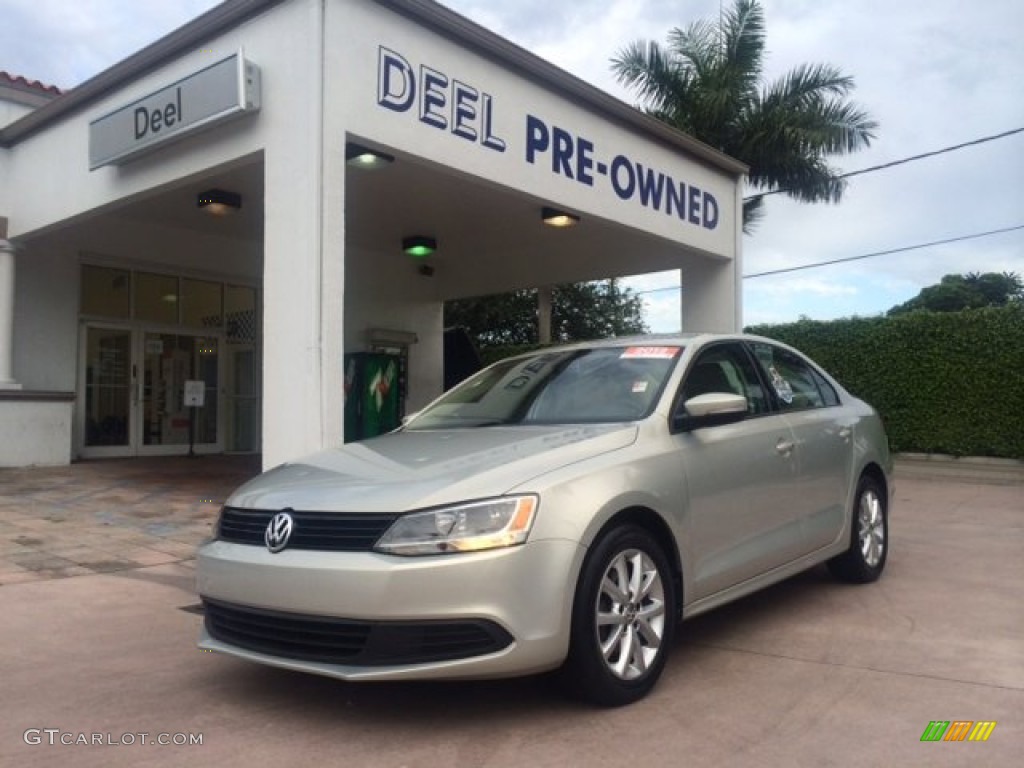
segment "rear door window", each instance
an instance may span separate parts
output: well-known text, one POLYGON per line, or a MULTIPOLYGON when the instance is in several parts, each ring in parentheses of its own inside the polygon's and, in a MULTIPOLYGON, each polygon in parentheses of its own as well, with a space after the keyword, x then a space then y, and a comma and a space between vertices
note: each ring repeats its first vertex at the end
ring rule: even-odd
POLYGON ((838 405, 840 400, 833 387, 804 359, 786 349, 762 342, 751 342, 750 347, 761 369, 768 386, 782 410, 789 411, 828 407, 838 405))

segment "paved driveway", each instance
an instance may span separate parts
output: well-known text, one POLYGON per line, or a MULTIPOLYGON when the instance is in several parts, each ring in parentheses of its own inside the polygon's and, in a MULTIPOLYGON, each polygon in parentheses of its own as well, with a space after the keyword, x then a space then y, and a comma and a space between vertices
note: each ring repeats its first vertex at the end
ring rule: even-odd
POLYGON ((194 649, 200 618, 194 611, 192 548, 206 532, 225 493, 254 469, 237 459, 82 464, 58 470, 0 470, 0 765, 81 766, 265 766, 310 765, 391 766, 769 766, 1018 765, 1024 739, 1024 484, 990 484, 915 465, 899 470, 890 559, 882 581, 866 588, 838 585, 817 569, 684 625, 665 675, 651 697, 625 709, 602 711, 567 702, 537 679, 482 683, 355 685, 252 665, 194 649), (996 721, 988 742, 920 742, 922 732, 932 720, 996 721))

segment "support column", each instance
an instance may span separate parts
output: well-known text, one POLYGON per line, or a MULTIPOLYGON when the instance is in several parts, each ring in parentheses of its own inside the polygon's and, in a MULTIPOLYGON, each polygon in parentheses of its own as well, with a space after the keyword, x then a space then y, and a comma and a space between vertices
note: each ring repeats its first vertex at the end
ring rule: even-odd
POLYGON ((733 333, 741 330, 738 326, 739 318, 737 288, 737 265, 733 260, 695 259, 681 270, 682 282, 682 332, 706 332, 733 333))
POLYGON ((21 384, 14 380, 13 373, 14 304, 15 292, 15 266, 13 245, 6 240, 7 232, 7 219, 0 216, 0 389, 21 389, 21 384))

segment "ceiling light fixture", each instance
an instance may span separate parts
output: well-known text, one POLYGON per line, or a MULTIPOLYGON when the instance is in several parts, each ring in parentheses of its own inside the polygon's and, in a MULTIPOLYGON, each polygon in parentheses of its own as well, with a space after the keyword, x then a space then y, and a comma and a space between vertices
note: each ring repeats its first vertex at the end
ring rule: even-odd
POLYGON ((437 248, 437 242, 435 238, 423 236, 413 236, 402 239, 402 248, 405 253, 415 258, 424 258, 432 254, 437 248))
POLYGON ((377 169, 382 168, 394 162, 394 156, 349 141, 346 145, 346 163, 351 166, 366 169, 377 169))
POLYGON ((211 189, 201 193, 197 197, 197 207, 217 216, 223 216, 242 207, 242 199, 240 194, 218 189, 211 189))
POLYGON ((550 207, 544 207, 542 210, 542 219, 544 223, 552 227, 563 228, 571 227, 577 224, 580 220, 579 216, 557 209, 550 207))

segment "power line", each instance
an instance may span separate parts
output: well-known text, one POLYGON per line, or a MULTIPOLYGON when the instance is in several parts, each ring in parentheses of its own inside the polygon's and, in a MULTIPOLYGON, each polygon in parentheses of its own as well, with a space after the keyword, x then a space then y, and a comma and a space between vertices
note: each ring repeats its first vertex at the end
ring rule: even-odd
MULTIPOLYGON (((885 169, 969 147, 1004 138, 1024 132, 1024 127, 1018 128, 955 145, 878 165, 838 175, 836 179, 844 179, 885 169)), ((780 188, 750 195, 744 198, 744 202, 766 196, 788 192, 793 188, 780 188)))
MULTIPOLYGON (((1024 229, 1024 223, 1014 226, 991 230, 983 232, 949 238, 908 246, 864 254, 791 267, 743 275, 743 279, 749 279, 804 270, 880 256, 911 251, 946 244, 981 238, 1024 229)), ((681 286, 668 286, 659 288, 638 291, 634 291, 634 295, 640 295, 671 290, 679 290, 681 286)))
POLYGON ((1024 224, 1014 226, 919 244, 869 253, 856 256, 842 258, 798 266, 744 275, 742 279, 748 279, 803 270, 875 257, 916 250, 934 246, 975 239, 1017 230, 1024 229, 1024 224))

